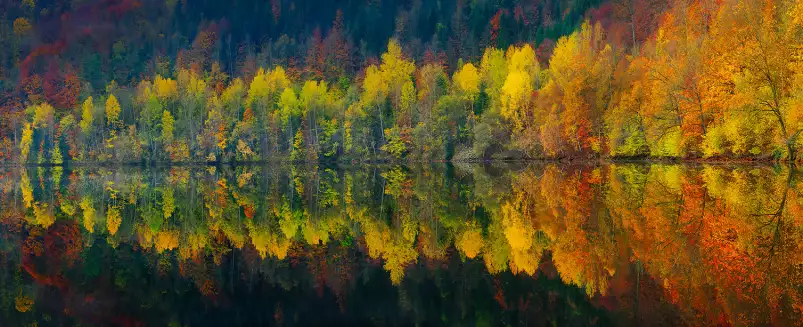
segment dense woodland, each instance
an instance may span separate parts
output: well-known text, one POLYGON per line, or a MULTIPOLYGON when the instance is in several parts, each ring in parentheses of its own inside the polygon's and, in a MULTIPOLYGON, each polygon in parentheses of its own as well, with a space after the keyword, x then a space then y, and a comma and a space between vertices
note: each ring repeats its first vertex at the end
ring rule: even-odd
POLYGON ((34 168, 0 170, 0 301, 0 316, 22 325, 69 317, 94 324, 165 325, 173 318, 185 325, 208 324, 209 320, 187 323, 191 317, 207 317, 228 325, 261 314, 263 321, 304 324, 315 317, 352 315, 369 321, 482 325, 531 322, 580 325, 607 324, 592 317, 604 310, 619 319, 617 325, 692 325, 797 326, 803 322, 803 173, 788 166, 637 165, 633 164, 600 165, 537 164, 521 169, 474 165, 375 166, 362 164, 345 169, 278 165, 218 166, 34 168))
POLYGON ((0 87, 0 156, 5 163, 62 165, 71 162, 235 162, 273 160, 316 161, 353 160, 477 160, 481 159, 642 157, 727 160, 734 159, 796 161, 803 128, 803 2, 792 0, 708 0, 386 1, 235 1, 227 4, 214 1, 81 0, 63 1, 6 1, 0 19, 0 87))

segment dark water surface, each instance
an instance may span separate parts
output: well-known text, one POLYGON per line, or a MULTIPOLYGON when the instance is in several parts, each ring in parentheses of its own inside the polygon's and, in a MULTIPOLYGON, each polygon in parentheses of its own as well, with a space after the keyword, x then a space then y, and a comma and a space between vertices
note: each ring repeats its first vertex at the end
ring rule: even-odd
POLYGON ((398 326, 409 325, 521 326, 650 325, 799 325, 803 314, 803 173, 786 167, 640 164, 590 165, 533 164, 524 166, 491 165, 174 167, 170 168, 0 168, 0 326, 101 326, 310 325, 333 324, 398 326))

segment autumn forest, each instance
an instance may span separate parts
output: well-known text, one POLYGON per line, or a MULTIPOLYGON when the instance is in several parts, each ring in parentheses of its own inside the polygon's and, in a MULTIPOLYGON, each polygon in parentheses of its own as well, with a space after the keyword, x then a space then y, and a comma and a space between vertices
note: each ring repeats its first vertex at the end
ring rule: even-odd
POLYGON ((803 326, 803 46, 803 0, 0 0, 0 326, 32 326, 515 326, 803 326))
POLYGON ((320 7, 311 1, 238 1, 223 9, 220 4, 188 1, 22 1, 9 2, 0 19, 0 92, 0 157, 5 163, 51 165, 74 163, 241 162, 266 161, 443 160, 464 161, 536 158, 654 158, 783 161, 797 161, 803 127, 803 3, 794 0, 502 1, 337 1, 320 7))

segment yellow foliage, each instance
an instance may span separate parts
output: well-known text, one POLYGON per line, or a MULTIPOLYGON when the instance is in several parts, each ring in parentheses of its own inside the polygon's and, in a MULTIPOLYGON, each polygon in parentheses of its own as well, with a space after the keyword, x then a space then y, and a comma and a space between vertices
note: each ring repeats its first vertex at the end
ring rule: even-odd
POLYGON ((369 105, 378 104, 387 94, 389 85, 382 75, 382 73, 376 65, 372 65, 367 68, 363 82, 363 94, 360 99, 369 105))
POLYGON ((511 72, 518 71, 525 72, 529 75, 534 77, 538 74, 539 68, 539 64, 536 58, 535 52, 529 44, 526 44, 521 47, 510 46, 506 54, 508 65, 508 71, 511 72))
POLYGON ((42 104, 34 106, 33 128, 45 128, 53 123, 54 115, 54 108, 50 105, 46 103, 42 103, 42 104))
POLYGON ((458 71, 454 75, 453 80, 458 88, 464 95, 467 100, 472 101, 479 92, 480 80, 479 72, 473 64, 467 63, 458 71))
POLYGON ((14 34, 20 37, 27 35, 31 30, 32 26, 28 20, 22 17, 17 17, 13 22, 13 28, 14 34))
POLYGON ((480 228, 472 228, 472 229, 468 229, 459 235, 456 241, 456 246, 459 250, 465 254, 467 258, 473 259, 474 258, 481 253, 484 243, 480 228))
POLYGON ((494 48, 486 48, 481 61, 480 68, 482 79, 486 84, 488 93, 492 99, 498 99, 501 93, 501 90, 508 74, 508 66, 505 59, 505 55, 502 50, 494 48))
POLYGON ((91 134, 94 115, 94 107, 93 100, 91 96, 90 96, 83 102, 82 107, 82 118, 79 124, 82 131, 85 135, 91 134))
POLYGON ((412 74, 415 70, 415 65, 413 61, 409 61, 404 59, 401 48, 397 41, 391 40, 388 45, 388 51, 381 56, 382 62, 380 67, 384 80, 387 82, 390 89, 395 92, 399 92, 405 83, 409 81, 412 74))
POLYGON ((107 210, 106 221, 107 229, 110 235, 115 235, 121 225, 122 219, 119 207, 110 204, 107 206, 107 210))
POLYGON ((512 121, 515 131, 523 128, 530 106, 532 91, 530 77, 525 71, 511 71, 506 80, 502 89, 501 99, 502 103, 501 112, 502 116, 512 121))
POLYGON ((33 204, 34 200, 32 185, 30 180, 24 168, 21 174, 20 188, 22 195, 23 199, 23 203, 26 208, 31 208, 33 204))
POLYGON ((163 252, 168 250, 172 250, 177 248, 179 243, 179 232, 176 230, 162 230, 157 233, 156 238, 155 247, 158 252, 163 252))
POLYGON ((122 127, 122 122, 120 119, 121 108, 119 103, 116 97, 112 94, 110 94, 105 104, 105 111, 107 123, 110 128, 118 128, 122 127))
POLYGON ((69 200, 64 199, 60 199, 59 204, 59 208, 66 216, 71 217, 75 215, 76 213, 76 208, 73 202, 69 200))
POLYGON ((154 89, 157 97, 162 101, 166 101, 174 99, 177 95, 177 83, 175 80, 168 78, 164 78, 159 75, 158 74, 154 80, 154 89))
POLYGON ((49 209, 48 211, 48 205, 45 203, 40 204, 36 202, 33 206, 35 222, 35 224, 42 227, 46 229, 50 226, 55 222, 55 217, 49 209))
POLYGON ((170 112, 165 109, 162 114, 161 123, 161 139, 165 144, 169 144, 173 142, 174 132, 174 126, 175 120, 170 112))
POLYGON ((83 196, 79 206, 82 210, 83 214, 83 227, 89 232, 93 234, 94 230, 95 210, 92 202, 92 198, 88 196, 83 196))
POLYGON ((162 205, 163 215, 164 219, 170 218, 175 210, 175 204, 174 191, 172 187, 168 187, 163 190, 162 205))
POLYGON ((34 304, 34 300, 27 296, 20 294, 15 297, 15 309, 19 312, 24 313, 30 311, 34 304))
POLYGON ((33 131, 30 123, 26 123, 22 130, 22 134, 20 142, 20 155, 19 159, 21 163, 25 163, 28 161, 28 157, 30 153, 31 147, 33 140, 33 131))

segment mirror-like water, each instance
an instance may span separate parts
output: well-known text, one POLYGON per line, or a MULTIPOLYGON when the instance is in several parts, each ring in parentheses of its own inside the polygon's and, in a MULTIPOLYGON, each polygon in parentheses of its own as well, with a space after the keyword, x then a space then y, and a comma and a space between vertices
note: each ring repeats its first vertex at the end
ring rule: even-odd
POLYGON ((429 325, 796 325, 803 315, 803 173, 786 167, 616 164, 599 166, 539 164, 524 166, 286 166, 134 168, 0 168, 0 320, 3 326, 83 325, 87 326, 308 325, 312 324, 429 325))

